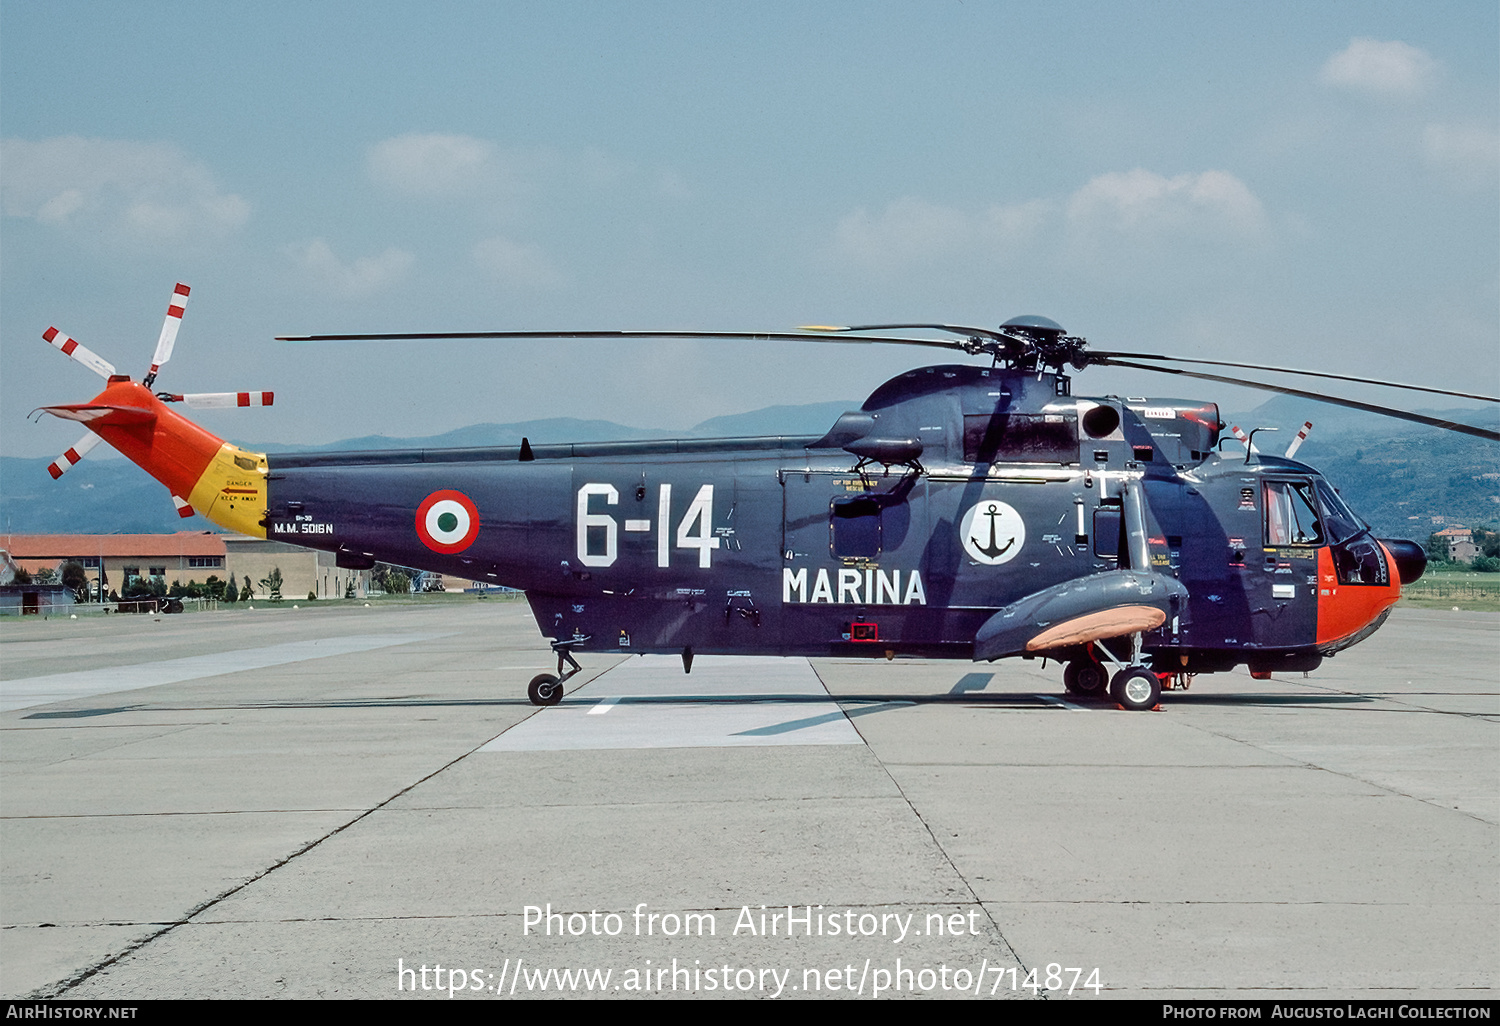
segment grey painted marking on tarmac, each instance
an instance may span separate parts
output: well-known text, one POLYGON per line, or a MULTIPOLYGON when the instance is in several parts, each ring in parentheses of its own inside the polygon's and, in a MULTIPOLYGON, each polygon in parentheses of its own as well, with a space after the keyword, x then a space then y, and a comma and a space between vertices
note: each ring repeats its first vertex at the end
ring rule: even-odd
POLYGON ((1071 711, 1087 711, 1082 707, 1053 696, 1044 695, 1035 696, 1045 703, 1058 706, 1071 711))
POLYGON ((762 746, 857 745, 865 743, 804 658, 699 656, 690 675, 684 674, 678 657, 645 656, 629 659, 595 678, 556 706, 545 708, 483 746, 481 752, 498 752, 762 746))
POLYGON ((100 695, 128 691, 303 661, 449 637, 455 632, 388 635, 358 635, 293 642, 250 649, 123 666, 69 672, 0 682, 0 712, 100 695))

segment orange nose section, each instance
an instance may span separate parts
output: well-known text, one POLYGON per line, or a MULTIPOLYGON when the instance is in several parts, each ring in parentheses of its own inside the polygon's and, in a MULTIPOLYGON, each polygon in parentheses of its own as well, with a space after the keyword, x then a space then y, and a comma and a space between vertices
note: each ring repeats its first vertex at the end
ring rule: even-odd
POLYGON ((1371 623, 1400 598, 1400 585, 1396 574, 1389 569, 1395 565, 1390 553, 1381 545, 1381 552, 1388 569, 1388 585, 1357 584, 1348 586, 1339 583, 1330 548, 1318 549, 1318 565, 1317 644, 1334 642, 1350 637, 1371 623))

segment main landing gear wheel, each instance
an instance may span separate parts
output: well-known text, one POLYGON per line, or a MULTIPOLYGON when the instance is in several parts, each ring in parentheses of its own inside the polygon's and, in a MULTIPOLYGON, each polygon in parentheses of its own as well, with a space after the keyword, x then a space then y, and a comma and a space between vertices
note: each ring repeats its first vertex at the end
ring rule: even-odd
POLYGON ((1119 671, 1114 677, 1110 685, 1110 693, 1116 702, 1127 710, 1138 711, 1153 709, 1159 703, 1161 691, 1160 681, 1154 673, 1143 667, 1135 666, 1119 671))
POLYGON ((1108 676, 1103 666, 1090 659, 1075 659, 1066 665, 1063 677, 1065 687, 1068 692, 1082 696, 1098 696, 1104 692, 1108 681, 1108 676))
POLYGON ((548 706, 558 704, 563 696, 564 688, 559 678, 555 675, 543 673, 533 678, 528 687, 528 697, 532 704, 539 706, 548 706))

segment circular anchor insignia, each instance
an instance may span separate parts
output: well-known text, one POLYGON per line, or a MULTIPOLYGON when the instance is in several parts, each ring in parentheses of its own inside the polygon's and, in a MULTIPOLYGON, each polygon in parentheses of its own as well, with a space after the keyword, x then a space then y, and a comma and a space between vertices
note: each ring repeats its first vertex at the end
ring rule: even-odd
POLYGON ((531 680, 528 689, 528 697, 532 704, 539 706, 549 706, 558 704, 563 696, 564 688, 558 677, 551 674, 544 673, 538 675, 531 680))
POLYGON ((1026 535, 1025 523, 1019 512, 1010 504, 997 500, 982 500, 967 510, 959 523, 959 535, 965 551, 974 562, 984 565, 997 566, 1008 562, 1015 558, 1024 544, 1026 535))

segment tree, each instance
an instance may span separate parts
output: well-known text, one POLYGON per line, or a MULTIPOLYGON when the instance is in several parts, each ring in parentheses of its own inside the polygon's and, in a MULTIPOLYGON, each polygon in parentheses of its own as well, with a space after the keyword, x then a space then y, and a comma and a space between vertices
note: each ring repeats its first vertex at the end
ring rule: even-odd
POLYGON ((76 601, 87 602, 91 597, 91 591, 90 584, 86 569, 79 563, 75 561, 67 561, 61 567, 61 583, 73 591, 76 601))
POLYGON ((281 588, 283 583, 283 576, 278 567, 274 567, 268 576, 259 582, 267 591, 269 600, 275 603, 282 602, 281 588))
POLYGON ((232 604, 239 600, 239 590, 232 576, 223 590, 223 600, 227 603, 232 604))
POLYGON ((249 602, 254 596, 251 580, 247 574, 243 579, 243 585, 241 591, 241 600, 249 602))
POLYGON ((385 563, 377 563, 372 575, 372 584, 381 590, 389 594, 407 594, 411 589, 411 583, 413 576, 420 572, 414 571, 410 574, 406 573, 405 568, 401 568, 385 563))

